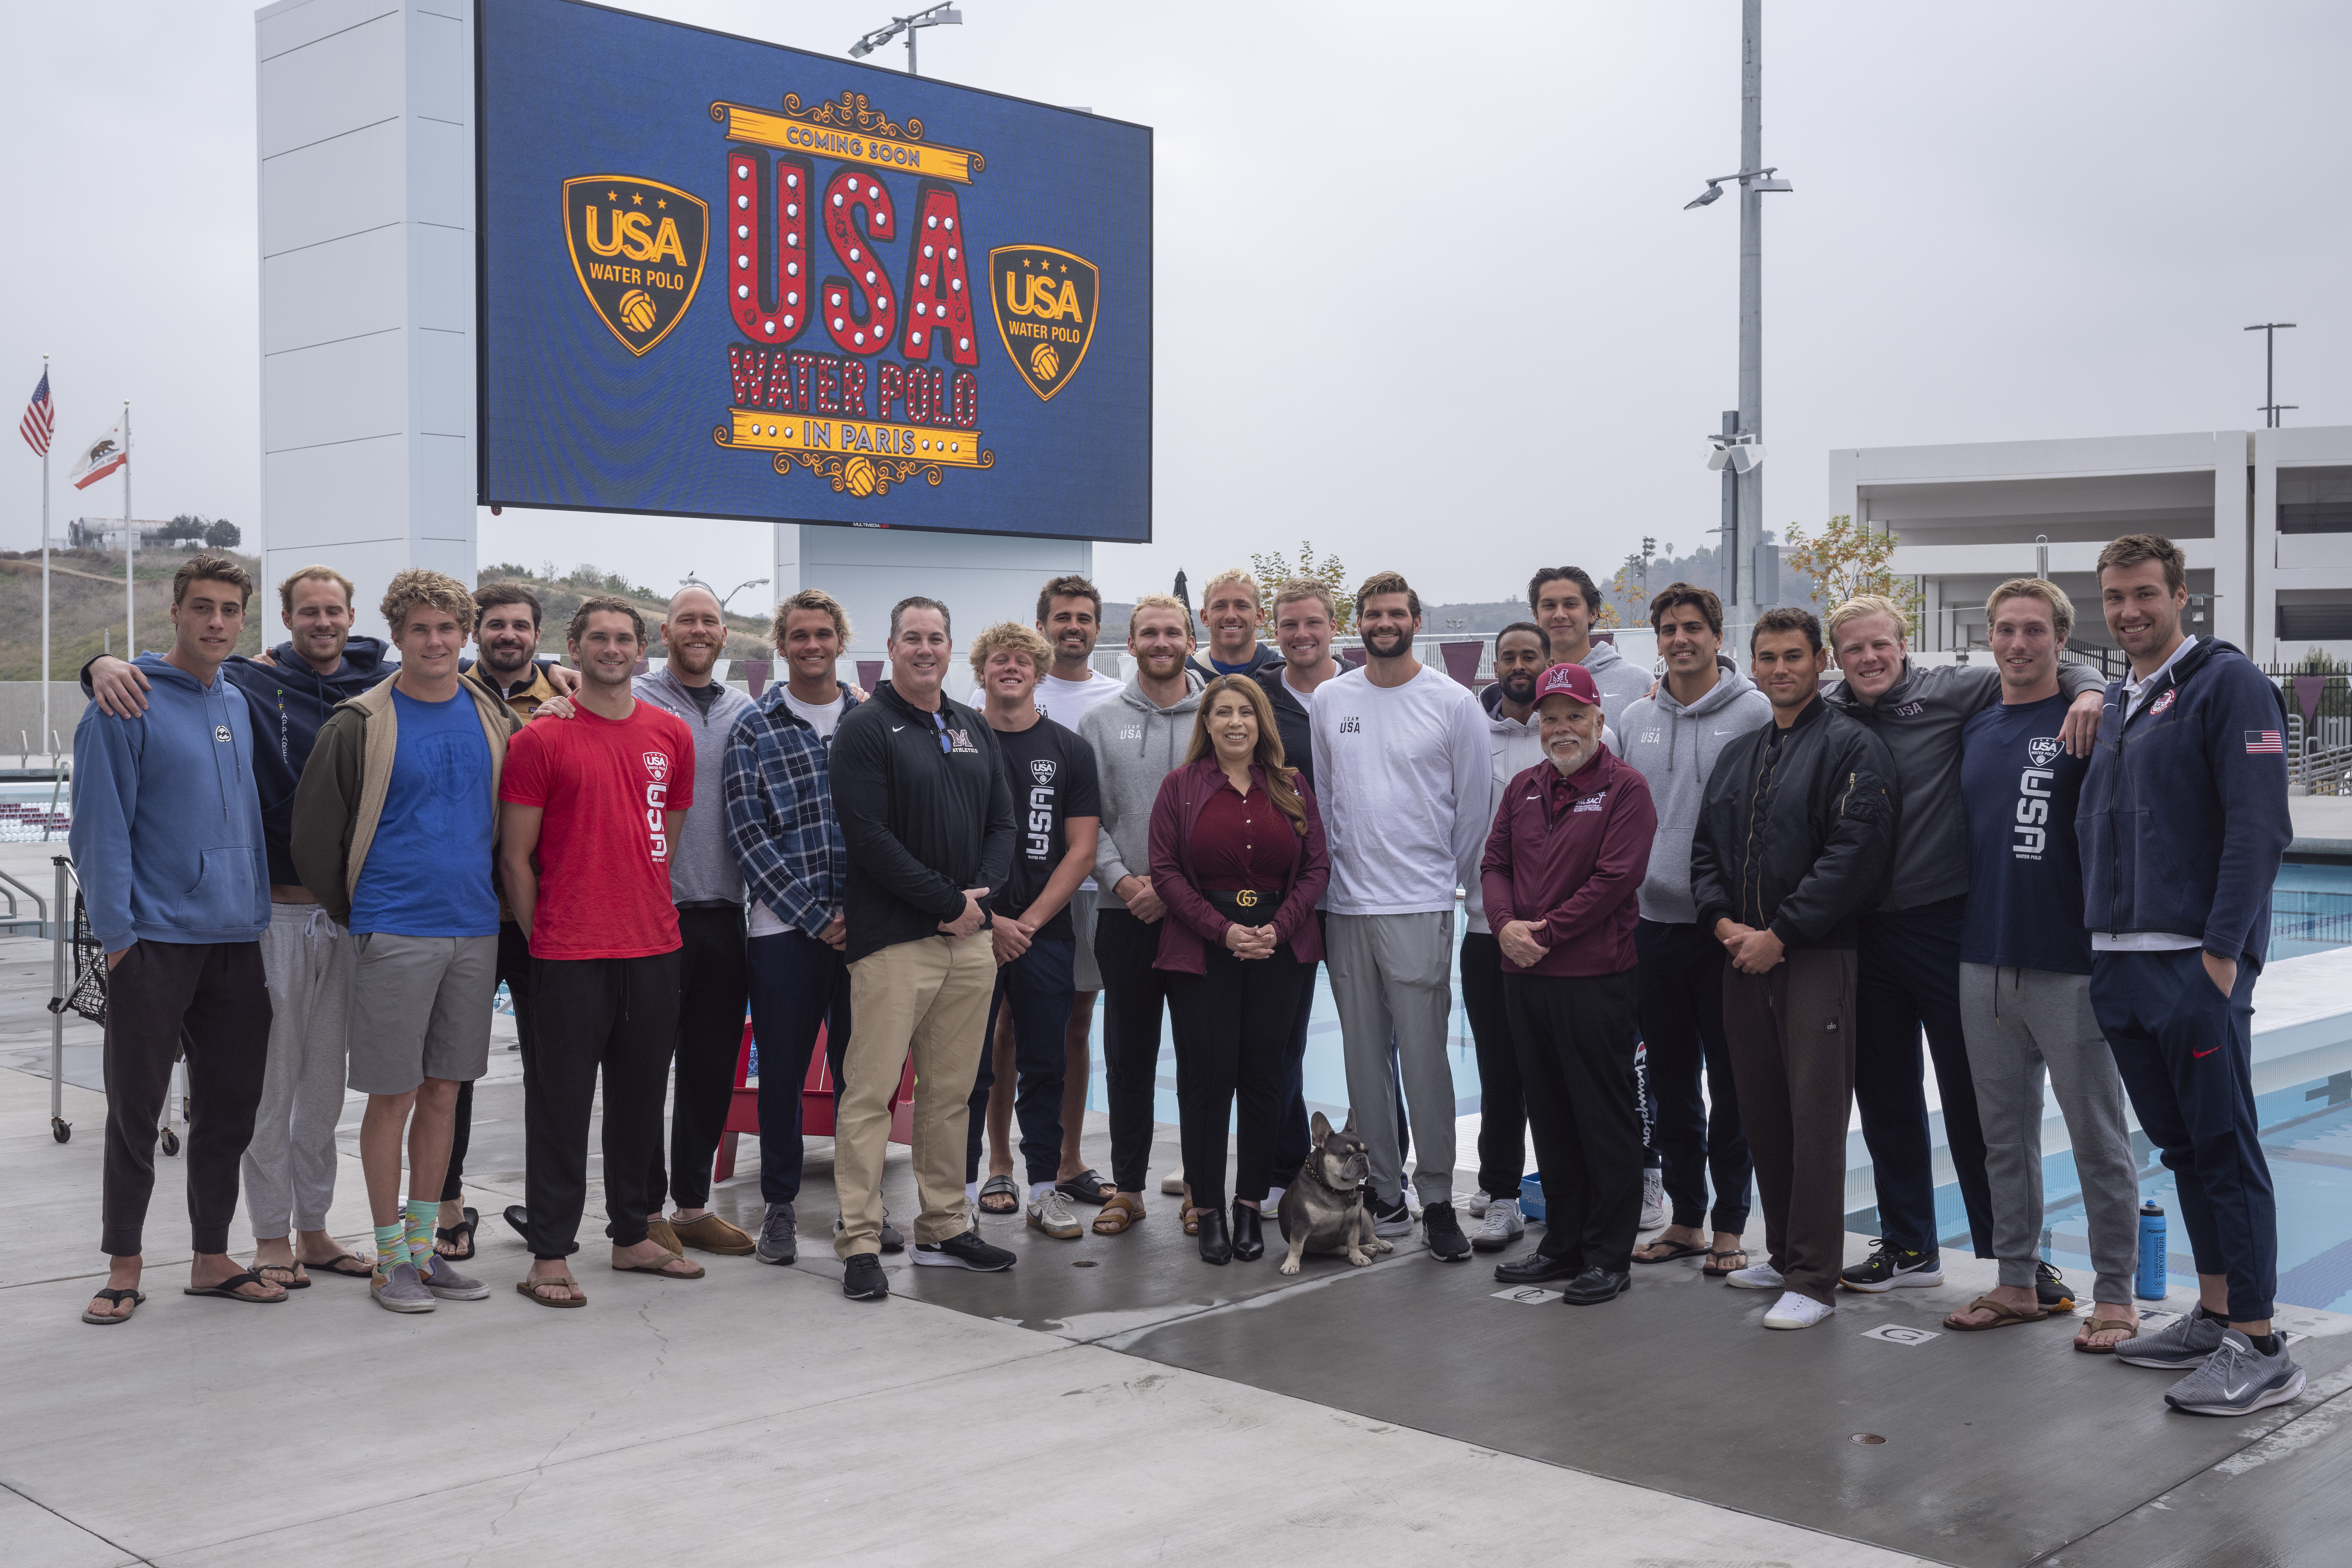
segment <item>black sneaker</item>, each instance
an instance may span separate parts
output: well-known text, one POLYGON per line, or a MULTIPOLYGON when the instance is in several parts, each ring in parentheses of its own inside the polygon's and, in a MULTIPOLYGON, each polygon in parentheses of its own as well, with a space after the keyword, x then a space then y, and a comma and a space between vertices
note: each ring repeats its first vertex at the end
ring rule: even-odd
POLYGON ((1843 1269, 1839 1279, 1845 1289, 1866 1293, 1880 1293, 1895 1288, 1933 1288, 1943 1284, 1939 1250, 1908 1251, 1895 1248, 1883 1237, 1874 1241, 1872 1255, 1866 1261, 1843 1269))
POLYGON ((2035 1285, 2038 1300, 2042 1309, 2051 1311, 2073 1311, 2077 1305, 2074 1294, 2064 1281, 2061 1272, 2046 1261, 2038 1263, 2035 1285))
POLYGON ((917 1244, 913 1249, 913 1262, 919 1266, 956 1268, 989 1273, 1013 1268, 1018 1258, 1013 1251, 984 1243, 975 1230, 968 1230, 942 1242, 917 1244))
POLYGON ((1375 1236, 1384 1238, 1410 1235, 1413 1224, 1412 1213, 1401 1200, 1391 1204, 1369 1195, 1364 1199, 1365 1206, 1373 1215, 1375 1236))
POLYGON ((846 1261, 843 1281, 844 1295, 853 1300, 882 1300, 890 1293, 887 1279, 876 1254, 860 1253, 852 1255, 846 1261))
POLYGON ((1437 1260, 1449 1262, 1465 1260, 1470 1256, 1472 1249, 1469 1239, 1461 1227, 1451 1202, 1430 1203, 1423 1207, 1423 1216, 1425 1237, 1430 1253, 1437 1260))

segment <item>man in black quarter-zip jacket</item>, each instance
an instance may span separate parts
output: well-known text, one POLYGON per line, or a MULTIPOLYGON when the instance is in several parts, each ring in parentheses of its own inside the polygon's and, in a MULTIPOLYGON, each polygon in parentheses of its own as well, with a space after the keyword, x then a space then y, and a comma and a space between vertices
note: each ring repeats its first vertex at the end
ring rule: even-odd
POLYGON ((832 744, 827 771, 848 858, 844 898, 854 1029, 844 1062, 836 1120, 835 1177, 843 1224, 834 1247, 846 1266, 844 1290, 853 1300, 881 1300, 888 1291, 878 1260, 883 1207, 879 1191, 892 1095, 911 1052, 917 1076, 912 1155, 923 1207, 916 1224, 915 1264, 994 1271, 1012 1266, 1014 1254, 982 1243, 963 1200, 968 1111, 996 976, 987 900, 1009 875, 1016 822, 992 732, 983 717, 941 692, 951 650, 946 606, 917 596, 894 606, 887 650, 893 672, 870 700, 843 716, 832 744))
POLYGON ((1781 607, 1761 615, 1751 632, 1751 676, 1773 705, 1773 722, 1727 745, 1709 777, 1691 853, 1691 882, 1698 925, 1723 943, 1730 963, 1723 983, 1724 1026, 1766 1221, 1769 1258, 1727 1277, 1733 1287, 1783 1291, 1763 1322, 1773 1329, 1810 1328, 1831 1314, 1843 1257, 1845 1136, 1853 1080, 1857 918, 1883 891, 1895 826, 1893 763, 1884 743, 1861 724, 1821 701, 1817 687, 1826 658, 1814 616, 1781 607))

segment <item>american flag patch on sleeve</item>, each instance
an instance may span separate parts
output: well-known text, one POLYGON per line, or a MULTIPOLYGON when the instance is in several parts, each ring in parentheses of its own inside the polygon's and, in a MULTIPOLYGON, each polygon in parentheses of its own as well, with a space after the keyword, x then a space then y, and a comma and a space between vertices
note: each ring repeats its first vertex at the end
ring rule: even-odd
POLYGON ((2284 754, 2282 733, 2277 731, 2243 731, 2246 754, 2284 754))

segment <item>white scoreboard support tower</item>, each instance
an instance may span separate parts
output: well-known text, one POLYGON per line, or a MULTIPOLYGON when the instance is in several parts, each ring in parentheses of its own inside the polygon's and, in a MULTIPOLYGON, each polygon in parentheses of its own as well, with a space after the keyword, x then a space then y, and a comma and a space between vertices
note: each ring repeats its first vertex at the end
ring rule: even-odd
MULTIPOLYGON (((256 12, 261 279, 262 530, 265 598, 285 574, 313 561, 333 565, 358 583, 359 630, 384 635, 373 607, 391 574, 409 565, 429 566, 472 583, 477 569, 475 100, 473 0, 280 0, 256 12)), ((853 653, 878 657, 891 604, 918 592, 950 605, 959 647, 987 623, 1033 620, 1037 587, 1052 574, 1091 572, 1093 545, 1084 541, 781 524, 772 526, 775 595, 818 585, 845 602, 854 625, 853 653)), ((566 558, 554 542, 530 557, 566 558)))

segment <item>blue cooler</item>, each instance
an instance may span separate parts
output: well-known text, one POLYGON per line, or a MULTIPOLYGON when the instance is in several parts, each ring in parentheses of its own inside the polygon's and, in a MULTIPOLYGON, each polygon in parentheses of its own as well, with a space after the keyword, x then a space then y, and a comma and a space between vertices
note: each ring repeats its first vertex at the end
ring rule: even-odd
POLYGON ((1545 1216, 1544 1200, 1538 1173, 1530 1173, 1523 1177, 1519 1192, 1519 1203, 1523 1217, 1529 1221, 1541 1222, 1545 1216))

